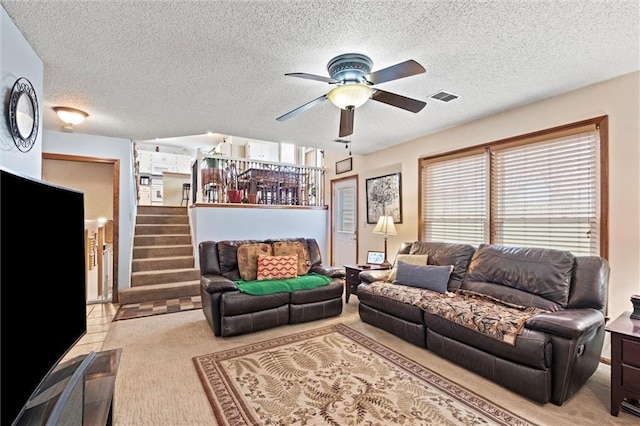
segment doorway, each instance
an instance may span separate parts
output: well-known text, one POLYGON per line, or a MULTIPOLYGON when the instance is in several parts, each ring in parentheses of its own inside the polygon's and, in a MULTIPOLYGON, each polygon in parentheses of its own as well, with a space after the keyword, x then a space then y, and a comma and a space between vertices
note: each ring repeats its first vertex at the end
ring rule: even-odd
POLYGON ((358 184, 358 177, 355 175, 331 181, 332 209, 331 220, 332 240, 331 261, 331 265, 338 265, 357 264, 358 242, 358 237, 357 233, 358 225, 358 196, 357 192, 358 184))
POLYGON ((120 173, 119 160, 58 154, 42 153, 42 180, 81 191, 85 194, 85 242, 87 285, 87 303, 116 303, 118 299, 118 259, 119 177, 120 173))

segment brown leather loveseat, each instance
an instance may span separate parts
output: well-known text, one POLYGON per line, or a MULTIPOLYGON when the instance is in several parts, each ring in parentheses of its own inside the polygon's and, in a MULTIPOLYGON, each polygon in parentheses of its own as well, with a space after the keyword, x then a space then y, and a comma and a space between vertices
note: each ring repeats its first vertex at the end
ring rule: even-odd
POLYGON ((343 308, 342 299, 344 280, 344 272, 343 268, 324 266, 322 262, 320 249, 315 239, 295 238, 282 238, 284 239, 250 240, 204 241, 199 244, 199 259, 201 275, 201 295, 203 312, 215 336, 232 336, 270 328, 285 324, 302 323, 341 314, 343 308), (293 291, 259 295, 243 293, 239 290, 237 282, 241 279, 242 260, 239 261, 238 251, 241 246, 268 246, 281 245, 295 246, 300 262, 305 271, 331 278, 331 282, 320 287, 293 291))
POLYGON ((445 292, 441 293, 385 281, 390 271, 364 271, 360 273, 361 283, 357 290, 360 318, 365 322, 374 325, 435 353, 537 402, 561 405, 585 383, 597 368, 603 346, 605 318, 604 313, 610 267, 605 259, 593 256, 573 256, 570 252, 537 248, 521 248, 481 244, 477 249, 470 245, 418 241, 404 244, 398 254, 427 254, 427 265, 452 266, 445 292), (505 305, 520 321, 517 335, 510 340, 497 338, 512 318, 496 320, 495 328, 488 331, 483 329, 505 305))

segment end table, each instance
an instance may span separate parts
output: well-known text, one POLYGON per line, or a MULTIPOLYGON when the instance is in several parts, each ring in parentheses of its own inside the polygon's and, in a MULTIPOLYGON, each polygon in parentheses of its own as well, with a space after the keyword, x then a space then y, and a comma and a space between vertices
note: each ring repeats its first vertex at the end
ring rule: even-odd
POLYGON ((357 288, 360 283, 359 277, 359 273, 363 271, 374 270, 384 270, 391 269, 387 267, 379 265, 344 265, 345 269, 346 278, 345 283, 346 286, 345 291, 345 302, 348 303, 351 294, 357 294, 357 288))
POLYGON ((617 416, 624 398, 636 400, 640 399, 640 320, 630 319, 630 312, 624 312, 615 320, 606 326, 605 330, 611 333, 611 404, 610 411, 612 416, 617 416))

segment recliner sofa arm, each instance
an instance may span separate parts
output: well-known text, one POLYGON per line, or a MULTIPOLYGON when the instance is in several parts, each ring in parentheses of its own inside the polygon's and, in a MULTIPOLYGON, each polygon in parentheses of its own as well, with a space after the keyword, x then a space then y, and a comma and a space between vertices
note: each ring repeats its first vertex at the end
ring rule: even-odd
POLYGON ((385 281, 389 276, 392 270, 364 270, 359 273, 359 277, 360 283, 369 284, 376 281, 385 281))
POLYGON ((331 278, 345 278, 345 273, 344 269, 336 266, 328 266, 320 264, 318 265, 314 265, 310 268, 310 272, 314 272, 331 278))
POLYGON ((223 276, 219 275, 213 275, 210 274, 206 275, 201 275, 201 286, 203 290, 210 294, 219 292, 232 291, 238 290, 237 284, 233 281, 223 276))
POLYGON ((604 316, 600 311, 590 308, 584 309, 567 309, 554 312, 538 314, 528 319, 525 325, 526 328, 568 338, 574 340, 579 338, 592 330, 604 325, 604 316))

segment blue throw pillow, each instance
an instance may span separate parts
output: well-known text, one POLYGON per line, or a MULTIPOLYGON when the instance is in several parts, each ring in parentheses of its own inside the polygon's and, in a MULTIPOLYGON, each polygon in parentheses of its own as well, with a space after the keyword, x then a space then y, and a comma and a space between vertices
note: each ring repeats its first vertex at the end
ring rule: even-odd
POLYGON ((446 293, 450 275, 453 269, 453 265, 445 266, 423 265, 414 265, 398 260, 398 267, 396 277, 394 283, 410 286, 423 288, 441 293, 446 293))

